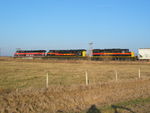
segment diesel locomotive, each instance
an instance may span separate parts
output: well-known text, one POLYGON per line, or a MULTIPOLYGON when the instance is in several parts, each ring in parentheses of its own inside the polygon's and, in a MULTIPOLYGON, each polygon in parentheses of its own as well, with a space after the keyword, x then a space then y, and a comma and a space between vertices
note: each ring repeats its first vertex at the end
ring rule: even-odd
POLYGON ((65 56, 63 57, 69 56, 70 57, 74 56, 85 57, 86 55, 86 50, 84 49, 79 49, 77 50, 49 50, 47 54, 47 56, 58 56, 62 57, 65 56))
POLYGON ((107 60, 105 59, 114 60, 134 60, 135 58, 134 52, 130 52, 129 49, 93 49, 92 53, 93 59, 100 60, 107 60))
POLYGON ((71 58, 75 59, 86 58, 86 50, 84 49, 76 49, 74 50, 49 50, 45 58, 51 58, 66 59, 73 59, 71 58))
POLYGON ((27 57, 44 57, 46 54, 46 50, 17 50, 15 54, 14 55, 15 58, 19 58, 20 56, 20 58, 27 57))

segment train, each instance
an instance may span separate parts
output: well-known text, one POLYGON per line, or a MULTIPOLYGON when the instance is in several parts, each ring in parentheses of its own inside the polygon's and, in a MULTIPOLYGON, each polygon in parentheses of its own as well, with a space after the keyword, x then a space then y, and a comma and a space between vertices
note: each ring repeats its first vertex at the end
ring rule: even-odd
POLYGON ((100 60, 136 60, 137 56, 135 56, 134 52, 129 51, 129 49, 93 49, 88 51, 85 49, 73 49, 69 50, 49 50, 47 53, 46 50, 17 50, 14 55, 14 58, 40 58, 47 59, 51 58, 64 59, 83 59, 100 60))

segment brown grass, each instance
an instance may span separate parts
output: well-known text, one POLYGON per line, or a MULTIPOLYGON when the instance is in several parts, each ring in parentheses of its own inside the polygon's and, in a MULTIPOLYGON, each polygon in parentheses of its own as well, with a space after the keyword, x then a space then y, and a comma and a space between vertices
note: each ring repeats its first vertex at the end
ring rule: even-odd
POLYGON ((149 63, 133 62, 114 62, 106 61, 108 62, 85 61, 77 61, 73 60, 69 61, 65 60, 57 61, 59 60, 27 60, 7 58, 0 58, 0 112, 9 113, 13 112, 20 113, 27 113, 31 112, 36 113, 54 113, 59 111, 68 112, 79 112, 89 107, 93 104, 100 106, 114 103, 141 97, 148 97, 150 94, 150 76, 149 63), (89 86, 85 86, 85 71, 87 71, 89 76, 90 84, 89 86), (45 80, 47 71, 49 74, 49 88, 45 90, 45 80), (114 70, 118 70, 118 77, 119 79, 116 83, 115 78, 114 70), (138 70, 140 66, 142 79, 140 81, 138 78, 138 70))
POLYGON ((13 91, 8 93, 7 92, 3 93, 0 97, 0 110, 2 113, 5 112, 12 113, 10 112, 31 113, 54 113, 59 111, 68 112, 79 112, 85 109, 90 107, 90 105, 95 104, 98 106, 109 104, 109 105, 114 103, 137 98, 141 97, 144 98, 149 96, 150 94, 150 80, 137 80, 139 81, 121 82, 114 82, 102 84, 98 84, 87 86, 59 86, 51 87, 48 89, 40 89, 42 90, 30 89, 13 91))
POLYGON ((102 62, 90 61, 92 62, 86 61, 80 61, 70 60, 72 61, 62 60, 58 61, 54 60, 39 60, 41 59, 35 60, 29 60, 15 59, 8 58, 10 59, 6 59, 0 60, 0 87, 3 88, 26 88, 30 87, 37 88, 41 88, 45 87, 45 82, 47 71, 49 74, 49 85, 64 85, 81 84, 85 84, 85 71, 89 72, 88 73, 90 84, 93 84, 101 82, 105 82, 114 81, 115 79, 115 72, 113 71, 117 70, 118 72, 118 77, 119 81, 130 80, 134 79, 134 80, 138 78, 138 69, 141 68, 141 75, 143 79, 145 79, 149 78, 150 70, 149 71, 149 66, 150 64, 146 63, 125 62, 102 62))

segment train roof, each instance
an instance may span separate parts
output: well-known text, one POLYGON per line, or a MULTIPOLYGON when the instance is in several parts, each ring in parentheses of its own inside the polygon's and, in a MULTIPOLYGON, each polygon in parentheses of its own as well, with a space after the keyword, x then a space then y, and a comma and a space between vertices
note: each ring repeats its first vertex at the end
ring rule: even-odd
POLYGON ((51 51, 86 51, 86 49, 69 49, 67 50, 48 50, 51 51))
POLYGON ((128 50, 130 49, 125 49, 117 48, 113 48, 111 49, 92 49, 95 50, 128 50))
POLYGON ((105 53, 110 52, 115 52, 120 53, 118 52, 124 53, 122 52, 128 53, 129 51, 129 49, 125 49, 115 48, 113 49, 93 49, 93 52, 107 52, 105 53))
POLYGON ((46 52, 46 50, 18 50, 15 52, 46 52))

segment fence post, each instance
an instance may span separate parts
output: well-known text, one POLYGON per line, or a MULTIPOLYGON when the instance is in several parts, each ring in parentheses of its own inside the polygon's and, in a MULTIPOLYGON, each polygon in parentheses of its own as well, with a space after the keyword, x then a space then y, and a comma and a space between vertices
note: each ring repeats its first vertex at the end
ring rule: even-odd
POLYGON ((140 80, 141 77, 141 68, 139 68, 139 69, 138 73, 139 71, 138 76, 140 80))
POLYGON ((86 70, 85 75, 86 81, 86 85, 88 85, 88 74, 86 70))
POLYGON ((47 72, 46 79, 46 88, 48 88, 48 74, 47 72))
POLYGON ((116 69, 115 71, 115 76, 117 82, 118 80, 118 73, 116 69))

